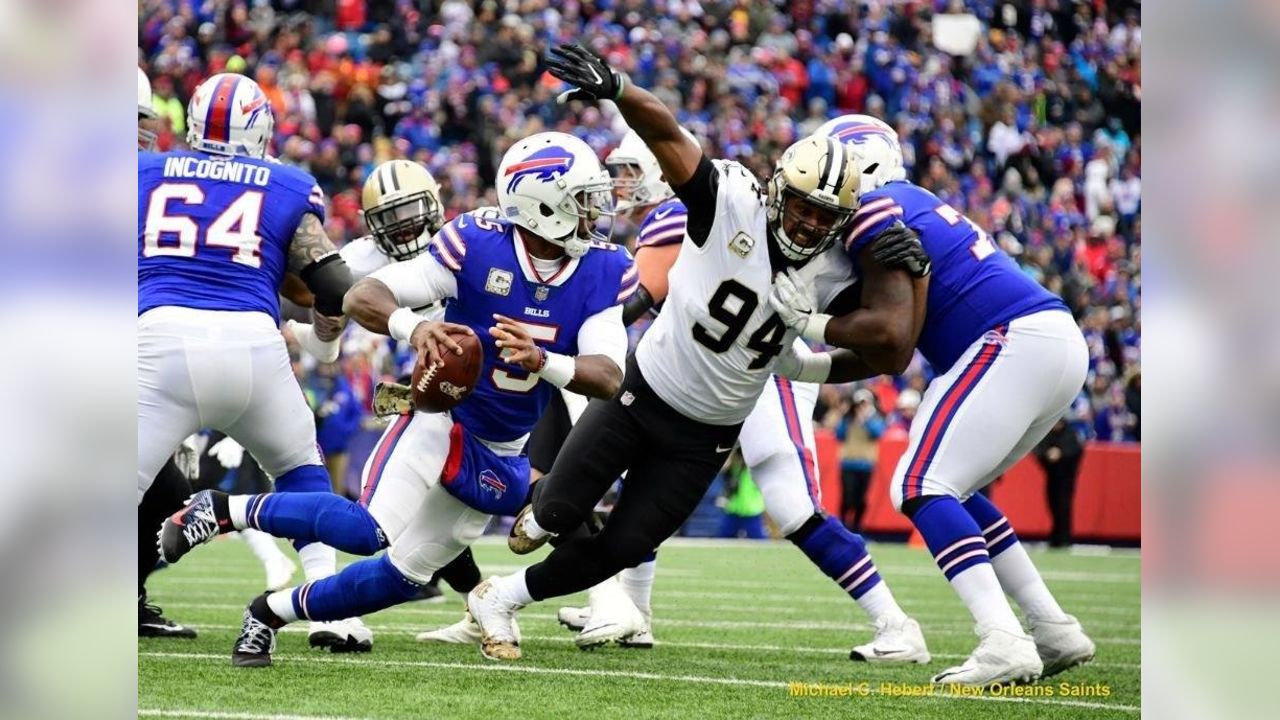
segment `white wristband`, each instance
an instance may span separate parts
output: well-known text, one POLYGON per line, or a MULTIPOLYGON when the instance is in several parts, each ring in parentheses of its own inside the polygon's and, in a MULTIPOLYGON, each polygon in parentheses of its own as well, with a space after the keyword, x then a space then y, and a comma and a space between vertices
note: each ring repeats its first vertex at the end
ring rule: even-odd
POLYGON ((420 323, 425 322, 423 318, 410 309, 402 306, 396 310, 388 317, 387 324, 390 336, 400 341, 408 342, 413 332, 420 323))
POLYGON ((546 352, 546 361, 543 367, 537 374, 540 378, 559 388, 564 388, 573 380, 576 370, 576 359, 572 356, 550 352, 546 352))
POLYGON ((800 357, 800 369, 792 379, 799 382, 821 383, 826 381, 830 375, 832 363, 832 355, 826 352, 804 355, 800 357))
POLYGON ((801 333, 802 337, 812 342, 822 343, 826 343, 825 336, 826 326, 832 320, 832 315, 821 313, 812 313, 808 318, 801 333))

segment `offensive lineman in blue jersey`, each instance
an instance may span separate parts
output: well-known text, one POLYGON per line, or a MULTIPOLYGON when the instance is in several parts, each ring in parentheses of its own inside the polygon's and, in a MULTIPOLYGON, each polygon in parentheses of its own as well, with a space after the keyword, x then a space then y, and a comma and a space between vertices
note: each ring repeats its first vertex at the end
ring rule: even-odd
MULTIPOLYGON (((287 272, 300 276, 315 296, 316 342, 336 342, 345 323, 340 302, 351 284, 350 272, 323 231, 324 203, 314 179, 303 171, 266 159, 274 121, 269 101, 254 81, 234 73, 207 78, 194 92, 187 113, 189 151, 139 154, 138 263, 138 490, 140 499, 182 439, 204 427, 222 431, 249 450, 282 491, 327 491, 331 484, 318 450, 314 420, 295 379, 278 322, 278 290, 287 272)), ((334 549, 315 543, 296 543, 308 579, 331 575, 337 566, 334 549)), ((356 621, 312 628, 313 645, 343 645, 368 632, 356 621)))
MULTIPOLYGON (((929 255, 932 267, 918 342, 900 339, 874 346, 864 357, 867 376, 896 371, 915 345, 939 374, 929 386, 910 430, 909 444, 893 475, 891 498, 920 531, 937 563, 973 615, 981 644, 963 664, 938 673, 933 681, 981 686, 1050 676, 1093 658, 1095 647, 1074 617, 1065 614, 1045 585, 1002 512, 978 492, 1031 450, 1068 408, 1085 380, 1088 354, 1081 333, 1064 303, 1020 271, 980 227, 925 189, 905 181, 897 135, 884 123, 862 115, 834 119, 817 131, 853 145, 867 170, 861 204, 845 246, 857 269, 871 239, 888 232, 915 232, 929 255), (1012 595, 1028 616, 1032 636, 1026 635, 1004 595, 1012 595)), ((773 300, 781 315, 808 338, 859 351, 877 325, 913 311, 867 301, 870 287, 864 288, 864 309, 836 319, 812 311, 803 288, 781 282, 773 300)))
POLYGON ((439 363, 440 352, 462 352, 446 333, 460 331, 481 336, 484 357, 480 383, 453 412, 404 414, 388 429, 376 448, 360 504, 327 493, 233 496, 212 492, 198 493, 179 520, 205 513, 217 519, 196 534, 181 532, 179 522, 165 524, 165 556, 173 560, 222 531, 252 527, 283 537, 322 541, 356 554, 370 555, 389 547, 384 555, 352 564, 331 578, 255 598, 247 609, 232 663, 242 666, 269 666, 277 629, 288 622, 362 615, 413 599, 420 587, 482 534, 492 514, 514 514, 526 501, 530 469, 523 450, 529 432, 558 387, 598 398, 610 398, 620 386, 626 343, 621 307, 639 285, 630 255, 593 230, 597 218, 611 214, 610 181, 591 148, 572 136, 552 132, 535 135, 512 146, 498 168, 498 201, 505 220, 468 212, 452 220, 431 241, 428 253, 382 268, 356 284, 346 298, 345 310, 364 327, 414 345, 422 362, 439 363), (426 321, 410 309, 448 298, 445 321, 426 321))

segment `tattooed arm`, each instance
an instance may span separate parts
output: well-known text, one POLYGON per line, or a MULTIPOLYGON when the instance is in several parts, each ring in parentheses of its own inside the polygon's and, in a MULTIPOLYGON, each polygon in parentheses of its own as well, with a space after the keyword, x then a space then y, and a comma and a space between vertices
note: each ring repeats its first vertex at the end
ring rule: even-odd
POLYGON ((313 318, 316 335, 320 341, 331 342, 339 337, 347 321, 342 313, 343 297, 352 284, 351 273, 332 242, 328 237, 318 217, 311 213, 304 213, 288 249, 288 270, 299 275, 314 296, 313 318))

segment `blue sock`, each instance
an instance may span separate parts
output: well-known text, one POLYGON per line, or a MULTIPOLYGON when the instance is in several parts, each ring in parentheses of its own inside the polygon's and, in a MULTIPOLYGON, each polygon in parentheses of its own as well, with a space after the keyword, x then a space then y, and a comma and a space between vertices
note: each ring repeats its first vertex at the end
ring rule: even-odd
POLYGON ((305 584, 293 590, 291 596, 294 611, 298 618, 316 621, 328 621, 360 616, 397 605, 412 599, 416 596, 421 586, 406 577, 392 565, 387 554, 374 558, 369 558, 350 564, 337 574, 305 584))
POLYGON ((275 536, 293 539, 296 549, 314 542, 320 542, 348 553, 367 556, 372 555, 386 546, 386 537, 365 507, 330 492, 286 492, 250 496, 246 515, 248 526, 275 536))
POLYGON ((325 492, 332 493, 332 487, 329 474, 323 465, 303 465, 287 472, 276 478, 274 483, 276 492, 310 492, 314 493, 325 492))
POLYGON ((949 496, 935 496, 916 510, 912 516, 912 521, 919 530, 939 567, 949 581, 965 570, 976 565, 991 562, 986 545, 978 525, 957 499, 949 496))
POLYGON ((851 532, 832 517, 823 517, 819 524, 799 540, 792 540, 809 559, 856 600, 880 583, 881 579, 861 537, 851 532))
POLYGON ((975 494, 962 504, 978 525, 987 544, 990 557, 994 558, 1018 542, 1018 538, 1004 514, 986 497, 980 494, 975 494))

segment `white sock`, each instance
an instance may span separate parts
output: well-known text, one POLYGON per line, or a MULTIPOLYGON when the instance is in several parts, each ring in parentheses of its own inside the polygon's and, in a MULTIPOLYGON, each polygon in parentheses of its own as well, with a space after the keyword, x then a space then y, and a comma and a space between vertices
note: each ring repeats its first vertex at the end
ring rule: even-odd
POLYGON ((281 619, 287 622, 294 622, 300 619, 294 611, 292 599, 293 591, 297 588, 289 588, 284 590, 272 593, 267 598, 267 603, 271 610, 281 619))
POLYGON ((1020 624, 1002 590, 993 568, 987 563, 979 563, 961 572, 949 581, 969 610, 978 625, 1003 629, 1020 636, 1024 634, 1020 624))
POLYGON ((993 568, 1003 590, 1012 596, 1030 620, 1065 621, 1067 616, 1049 590, 1034 565, 1021 542, 1017 542, 992 559, 993 568))
POLYGON ((233 527, 238 530, 242 530, 248 527, 247 518, 247 507, 250 498, 255 496, 249 495, 230 495, 228 498, 228 504, 229 518, 233 527))
POLYGON ((549 532, 540 527, 535 518, 533 512, 529 512, 524 516, 522 527, 524 533, 531 539, 537 540, 547 536, 549 532))
POLYGON ((252 529, 244 529, 239 532, 240 537, 246 542, 254 554, 265 567, 274 562, 278 562, 280 558, 287 558, 277 544, 273 537, 264 532, 252 529))
POLYGON ((873 621, 903 618, 906 617, 886 583, 883 580, 855 600, 873 621))
POLYGON ((519 607, 524 607, 534 601, 528 590, 525 578, 525 568, 511 575, 496 578, 492 581, 501 598, 519 607))
POLYGON ((635 605, 647 618, 651 618, 651 597, 656 574, 656 559, 639 564, 635 567, 622 570, 619 577, 623 589, 635 605))
POLYGON ((631 602, 616 577, 611 577, 588 590, 588 599, 593 611, 597 608, 613 603, 627 603, 631 602))
POLYGON ((314 581, 333 575, 336 571, 336 551, 331 547, 318 543, 311 543, 298 550, 298 555, 303 567, 305 578, 309 581, 314 581))

